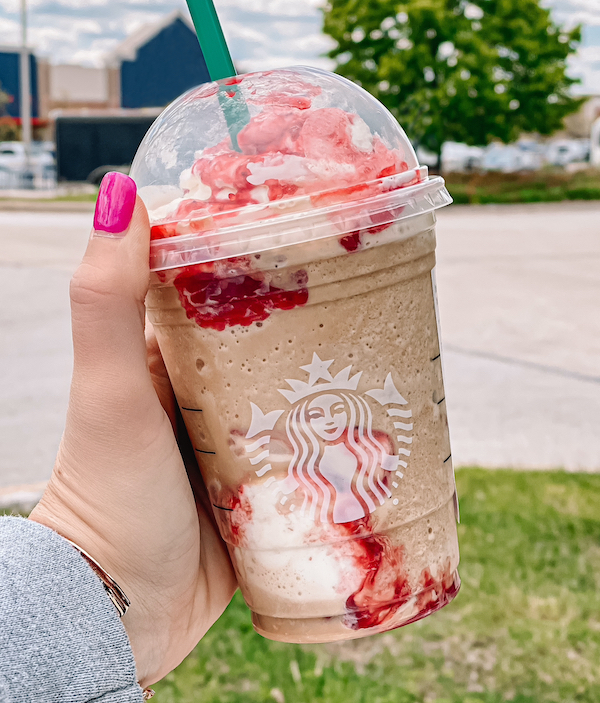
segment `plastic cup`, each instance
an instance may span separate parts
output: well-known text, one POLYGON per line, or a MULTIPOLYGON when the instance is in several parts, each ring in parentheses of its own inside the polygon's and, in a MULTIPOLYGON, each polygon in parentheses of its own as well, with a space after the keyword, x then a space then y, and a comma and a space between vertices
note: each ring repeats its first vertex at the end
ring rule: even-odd
POLYGON ((402 129, 387 110, 365 91, 337 76, 313 69, 291 68, 233 78, 253 117, 237 137, 241 151, 232 150, 221 108, 223 85, 209 84, 188 92, 167 109, 150 130, 136 156, 131 172, 149 209, 152 225, 151 264, 153 272, 147 308, 223 535, 257 631, 270 639, 292 642, 321 642, 350 639, 388 630, 422 618, 449 603, 458 591, 457 501, 448 434, 433 273, 435 261, 435 210, 451 201, 441 178, 428 178, 402 129))

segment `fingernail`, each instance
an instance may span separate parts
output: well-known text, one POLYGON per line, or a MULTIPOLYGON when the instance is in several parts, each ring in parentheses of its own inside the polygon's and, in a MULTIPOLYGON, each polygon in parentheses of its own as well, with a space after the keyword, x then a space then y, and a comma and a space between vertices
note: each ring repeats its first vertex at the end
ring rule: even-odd
POLYGON ((110 172, 105 175, 101 183, 97 200, 93 225, 94 233, 103 236, 118 238, 124 237, 132 218, 136 200, 137 187, 134 181, 128 176, 119 172, 110 172))

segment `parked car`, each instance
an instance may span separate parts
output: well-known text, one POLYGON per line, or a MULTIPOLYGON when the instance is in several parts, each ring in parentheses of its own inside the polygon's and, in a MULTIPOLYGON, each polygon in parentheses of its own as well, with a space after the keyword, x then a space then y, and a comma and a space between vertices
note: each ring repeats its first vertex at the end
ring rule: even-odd
POLYGON ((25 150, 25 145, 21 142, 14 141, 12 142, 0 142, 0 188, 24 187, 37 185, 42 186, 55 178, 55 166, 54 145, 50 142, 32 142, 28 160, 25 150))
POLYGON ((451 142, 447 142, 443 144, 442 155, 442 163, 443 171, 448 172, 471 172, 479 169, 484 155, 484 149, 479 147, 469 146, 463 143, 451 142))
POLYGON ((600 168, 600 117, 593 123, 591 131, 590 158, 591 165, 597 168, 600 168))
POLYGON ((585 162, 590 160, 590 139, 562 139, 552 141, 547 144, 546 153, 546 161, 552 165, 565 167, 569 164, 576 162, 585 162))
MULTIPOLYGON (((441 166, 443 172, 471 172, 479 168, 482 157, 484 153, 484 149, 467 145, 462 143, 450 142, 443 143, 441 158, 441 166)), ((438 159, 437 155, 420 146, 416 150, 418 160, 421 165, 425 165, 431 168, 436 168, 438 159)))
POLYGON ((533 171, 541 168, 544 160, 542 147, 534 141, 522 141, 516 143, 507 145, 496 143, 491 144, 486 150, 482 161, 481 166, 484 171, 494 171, 506 173, 510 173, 522 171, 533 171))
POLYGON ((519 149, 521 156, 521 170, 526 170, 530 171, 542 169, 545 159, 545 150, 544 145, 532 139, 522 139, 517 142, 517 146, 519 149))

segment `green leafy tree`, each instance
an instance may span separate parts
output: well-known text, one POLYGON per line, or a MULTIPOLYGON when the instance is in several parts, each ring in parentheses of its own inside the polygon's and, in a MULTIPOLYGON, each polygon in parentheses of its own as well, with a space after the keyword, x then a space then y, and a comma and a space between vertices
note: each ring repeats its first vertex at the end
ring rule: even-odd
POLYGON ((16 122, 11 118, 6 115, 6 108, 10 101, 10 96, 2 88, 2 84, 0 80, 0 142, 5 141, 12 141, 20 139, 20 130, 16 122))
POLYGON ((2 83, 0 80, 0 118, 5 114, 6 107, 9 103, 10 97, 2 88, 2 83))
POLYGON ((474 145, 484 145, 495 139, 507 142, 515 140, 525 131, 547 135, 561 128, 564 117, 580 107, 582 100, 571 96, 571 86, 578 81, 566 76, 566 61, 580 42, 580 28, 565 32, 553 22, 549 11, 541 6, 538 0, 433 0, 330 0, 324 11, 324 30, 338 45, 328 54, 337 61, 336 71, 367 89, 387 106, 406 130, 414 144, 423 146, 440 156, 444 141, 456 141, 474 145))
POLYGON ((7 141, 21 141, 21 129, 14 119, 7 117, 0 117, 0 142, 7 141))

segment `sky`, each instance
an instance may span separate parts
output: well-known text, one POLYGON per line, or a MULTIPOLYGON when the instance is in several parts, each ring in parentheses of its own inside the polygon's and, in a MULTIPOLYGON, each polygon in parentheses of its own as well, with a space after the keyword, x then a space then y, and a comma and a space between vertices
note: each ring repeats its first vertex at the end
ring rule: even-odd
MULTIPOLYGON (((101 66, 104 56, 129 34, 145 23, 156 21, 176 9, 187 12, 185 0, 28 0, 29 14, 29 42, 40 56, 47 57, 53 63, 66 63, 101 66)), ((321 33, 320 0, 215 0, 216 5, 233 58, 240 72, 297 64, 331 68, 333 64, 323 55, 330 46, 330 40, 321 33)), ((577 92, 600 95, 600 0, 543 0, 544 4, 552 9, 556 22, 568 28, 578 23, 584 25, 584 39, 577 56, 572 59, 570 73, 583 81, 577 92)), ((20 41, 19 14, 20 0, 0 0, 0 45, 14 45, 20 41)))

